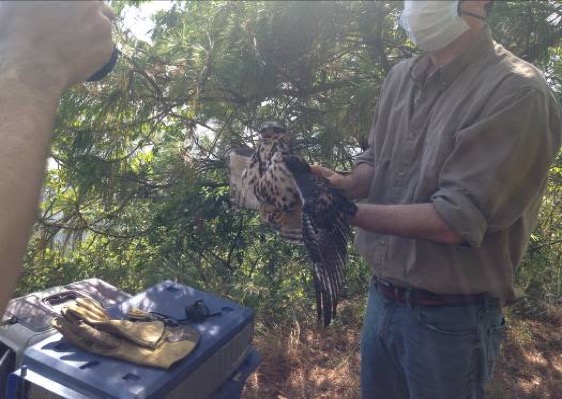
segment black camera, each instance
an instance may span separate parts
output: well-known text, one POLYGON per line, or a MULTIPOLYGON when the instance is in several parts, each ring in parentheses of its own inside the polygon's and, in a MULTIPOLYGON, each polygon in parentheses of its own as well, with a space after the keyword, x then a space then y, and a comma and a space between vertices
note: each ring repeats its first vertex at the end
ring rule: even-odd
POLYGON ((120 53, 120 51, 115 47, 108 62, 100 69, 87 79, 88 82, 98 81, 106 77, 113 69, 116 63, 120 53))

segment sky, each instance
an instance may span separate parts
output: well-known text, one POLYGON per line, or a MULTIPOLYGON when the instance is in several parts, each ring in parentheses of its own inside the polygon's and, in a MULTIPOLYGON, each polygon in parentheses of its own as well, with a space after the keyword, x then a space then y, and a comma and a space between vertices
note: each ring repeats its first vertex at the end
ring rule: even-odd
POLYGON ((155 12, 171 8, 173 1, 158 0, 154 0, 147 3, 143 3, 139 8, 133 7, 129 7, 124 10, 122 14, 124 26, 129 29, 138 39, 144 40, 150 42, 150 31, 155 25, 151 22, 150 18, 155 12))

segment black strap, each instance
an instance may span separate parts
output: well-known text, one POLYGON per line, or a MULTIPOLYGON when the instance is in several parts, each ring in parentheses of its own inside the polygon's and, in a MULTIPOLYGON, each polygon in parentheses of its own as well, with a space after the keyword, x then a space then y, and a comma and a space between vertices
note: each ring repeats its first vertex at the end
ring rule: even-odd
POLYGON ((127 320, 135 322, 138 321, 143 321, 147 322, 156 321, 161 321, 167 326, 171 327, 175 327, 179 325, 181 321, 172 317, 156 312, 146 312, 146 314, 140 315, 127 314, 126 316, 127 320))
POLYGON ((186 320, 194 321, 196 322, 205 320, 211 317, 216 316, 221 314, 221 312, 217 312, 211 314, 209 309, 202 299, 197 301, 191 305, 187 306, 185 309, 186 320))
POLYGON ((208 307, 203 300, 196 300, 193 304, 189 305, 184 308, 185 318, 183 319, 179 319, 160 313, 152 311, 146 316, 137 316, 127 315, 127 319, 131 321, 153 321, 158 320, 163 322, 167 326, 172 327, 176 327, 189 321, 194 322, 200 322, 215 316, 221 315, 221 312, 211 313, 208 307))

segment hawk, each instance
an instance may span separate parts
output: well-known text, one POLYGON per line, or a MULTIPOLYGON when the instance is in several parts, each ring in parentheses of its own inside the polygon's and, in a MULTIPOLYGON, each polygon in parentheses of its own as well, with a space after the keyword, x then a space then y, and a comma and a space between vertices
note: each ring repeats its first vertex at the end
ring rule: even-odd
POLYGON ((281 238, 287 241, 303 243, 312 262, 318 321, 323 320, 324 326, 328 326, 335 315, 339 296, 345 280, 344 275, 347 258, 347 243, 352 237, 352 231, 347 220, 357 212, 357 206, 344 195, 343 191, 331 186, 327 179, 312 174, 310 167, 303 159, 291 153, 289 146, 290 136, 282 124, 275 122, 266 122, 261 126, 259 143, 242 175, 242 187, 252 192, 259 204, 259 211, 262 220, 279 231, 281 238))

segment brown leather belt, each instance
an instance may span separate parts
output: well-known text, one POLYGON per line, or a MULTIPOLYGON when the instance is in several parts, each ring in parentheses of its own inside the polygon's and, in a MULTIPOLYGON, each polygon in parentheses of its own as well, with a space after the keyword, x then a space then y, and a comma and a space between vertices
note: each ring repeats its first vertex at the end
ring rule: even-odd
POLYGON ((414 305, 431 306, 457 306, 483 303, 489 296, 486 294, 462 295, 464 294, 438 294, 428 291, 420 289, 408 287, 399 287, 385 280, 375 278, 373 281, 381 295, 398 303, 409 303, 414 305))

